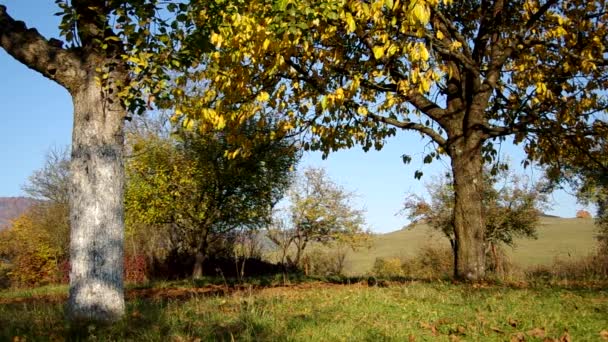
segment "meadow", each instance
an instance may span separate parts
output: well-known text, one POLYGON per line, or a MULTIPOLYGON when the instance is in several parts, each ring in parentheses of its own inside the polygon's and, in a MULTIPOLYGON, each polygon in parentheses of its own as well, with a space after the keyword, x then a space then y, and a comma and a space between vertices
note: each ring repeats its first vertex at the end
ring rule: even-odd
POLYGON ((473 341, 590 341, 608 339, 608 293, 606 289, 589 286, 566 287, 554 286, 472 285, 435 282, 386 282, 381 286, 360 282, 352 284, 335 284, 324 282, 311 282, 263 287, 243 286, 236 288, 214 285, 199 287, 184 283, 164 283, 151 288, 128 290, 128 314, 124 320, 112 326, 89 325, 72 326, 63 321, 63 301, 65 297, 65 287, 42 289, 29 294, 0 293, 0 341, 64 340, 184 341, 473 341))
MULTIPOLYGON (((368 275, 376 257, 414 256, 421 247, 430 243, 448 245, 447 240, 423 225, 375 237, 372 247, 349 253, 347 259, 348 272, 365 276, 317 278, 279 276, 239 280, 209 278, 196 282, 188 281, 156 282, 129 286, 127 292, 127 316, 113 326, 69 324, 64 319, 64 306, 68 288, 64 285, 27 289, 12 289, 0 291, 0 341, 60 341, 65 340, 112 341, 406 341, 608 341, 608 283, 607 279, 581 280, 531 279, 512 281, 495 281, 472 285, 443 280, 377 279, 368 275)), ((595 229, 591 220, 543 218, 536 240, 521 240, 509 256, 522 267, 549 266, 557 259, 574 259, 586 256, 593 251, 595 229)))
MULTIPOLYGON (((575 260, 593 253, 597 243, 595 237, 597 230, 592 219, 542 217, 537 229, 538 239, 516 239, 515 248, 505 248, 511 262, 523 269, 538 266, 548 266, 557 260, 575 260)), ((424 224, 418 224, 399 231, 374 236, 373 242, 370 248, 362 248, 355 251, 348 251, 346 258, 345 272, 350 275, 359 275, 368 273, 372 268, 376 258, 405 257, 413 257, 425 246, 430 246, 450 248, 448 238, 424 224)))

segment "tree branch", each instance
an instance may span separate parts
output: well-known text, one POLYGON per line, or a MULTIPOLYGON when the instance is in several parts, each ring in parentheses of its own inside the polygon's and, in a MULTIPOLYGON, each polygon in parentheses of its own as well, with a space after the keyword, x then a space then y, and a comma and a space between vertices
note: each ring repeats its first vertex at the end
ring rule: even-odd
POLYGON ((405 122, 375 114, 369 113, 366 115, 376 121, 384 123, 401 129, 408 130, 412 130, 417 131, 427 136, 440 146, 445 147, 448 141, 431 128, 422 124, 417 123, 413 122, 405 122))
POLYGON ((74 52, 62 48, 60 41, 54 39, 48 40, 41 35, 36 29, 27 27, 23 22, 14 20, 7 12, 5 6, 0 5, 0 46, 5 49, 8 54, 30 68, 70 90, 74 88, 76 83, 83 77, 80 75, 81 65, 80 60, 74 52))

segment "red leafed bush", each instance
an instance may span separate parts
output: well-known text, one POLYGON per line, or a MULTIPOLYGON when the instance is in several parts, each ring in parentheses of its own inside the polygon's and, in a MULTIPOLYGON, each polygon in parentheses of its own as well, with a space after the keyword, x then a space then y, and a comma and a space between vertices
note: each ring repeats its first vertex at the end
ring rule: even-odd
MULTIPOLYGON (((148 265, 146 256, 142 255, 133 255, 131 256, 125 256, 124 263, 124 281, 130 283, 140 283, 145 282, 148 278, 148 265)), ((69 278, 70 266, 68 260, 65 260, 60 266, 61 277, 62 283, 69 283, 69 278)))
POLYGON ((148 279, 148 269, 147 258, 143 255, 135 255, 131 256, 125 256, 124 272, 124 276, 125 282, 136 283, 142 283, 148 279))
POLYGON ((576 218, 591 218, 592 216, 588 211, 584 210, 578 210, 576 214, 576 218))

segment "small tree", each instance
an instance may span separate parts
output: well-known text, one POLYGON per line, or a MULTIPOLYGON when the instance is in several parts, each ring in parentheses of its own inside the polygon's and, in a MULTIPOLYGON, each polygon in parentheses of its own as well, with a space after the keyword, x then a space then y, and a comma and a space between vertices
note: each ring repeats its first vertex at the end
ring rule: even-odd
POLYGON ((281 249, 282 257, 281 262, 300 267, 304 251, 309 244, 315 242, 323 244, 338 243, 354 247, 358 246, 367 241, 368 237, 364 230, 365 223, 363 210, 352 208, 351 202, 355 195, 329 179, 324 169, 310 168, 304 171, 288 192, 290 204, 286 211, 275 213, 275 224, 269 229, 268 238, 281 249), (292 258, 289 254, 289 248, 295 248, 295 254, 292 258))
POLYGON ((272 209, 290 184, 291 174, 290 170, 298 160, 298 152, 289 139, 275 139, 270 137, 270 131, 262 132, 253 118, 240 126, 238 139, 249 139, 248 154, 230 154, 238 148, 231 142, 233 130, 203 130, 198 127, 189 129, 179 126, 171 137, 162 137, 153 134, 145 137, 133 137, 134 156, 127 165, 128 186, 126 195, 127 219, 128 227, 137 229, 149 224, 164 231, 164 236, 168 238, 165 248, 177 250, 196 257, 192 274, 195 279, 203 275, 203 263, 208 256, 211 245, 222 240, 231 239, 228 233, 237 229, 256 229, 270 222, 272 209))
MULTIPOLYGON (((485 253, 491 257, 495 271, 500 272, 501 265, 498 248, 502 244, 513 248, 515 237, 536 238, 536 228, 540 214, 547 204, 547 199, 540 185, 532 186, 522 181, 505 170, 499 172, 494 176, 487 169, 484 175, 483 194, 483 211, 486 218, 485 223, 485 253)), ((444 179, 438 180, 429 185, 430 204, 421 196, 411 195, 405 201, 404 210, 413 222, 425 222, 435 229, 441 231, 449 240, 454 252, 457 247, 454 232, 453 213, 454 207, 454 190, 452 178, 447 175, 444 179)))

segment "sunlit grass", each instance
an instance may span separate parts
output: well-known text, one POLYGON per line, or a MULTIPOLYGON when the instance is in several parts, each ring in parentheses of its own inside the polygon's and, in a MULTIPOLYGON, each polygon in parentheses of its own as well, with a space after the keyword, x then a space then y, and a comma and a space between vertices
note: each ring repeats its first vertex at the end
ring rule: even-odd
MULTIPOLYGON (((93 326, 74 328, 63 322, 63 303, 47 303, 43 301, 6 303, 0 304, 0 340, 10 340, 17 335, 32 340, 62 339, 66 336, 75 339, 156 341, 234 340, 241 341, 351 341, 355 340, 432 341, 438 340, 507 341, 519 334, 533 341, 570 335, 573 341, 601 340, 600 333, 608 328, 608 294, 606 290, 579 288, 544 287, 518 288, 507 286, 488 286, 484 287, 438 282, 431 283, 411 282, 399 284, 390 282, 387 287, 368 286, 366 282, 352 285, 342 285, 316 282, 282 287, 263 288, 247 287, 225 295, 193 296, 181 300, 158 297, 132 299, 128 303, 128 314, 124 320, 111 327, 93 326)), ((164 283, 165 289, 171 288, 171 283, 164 283)), ((180 287, 187 288, 188 283, 181 283, 180 287)))

